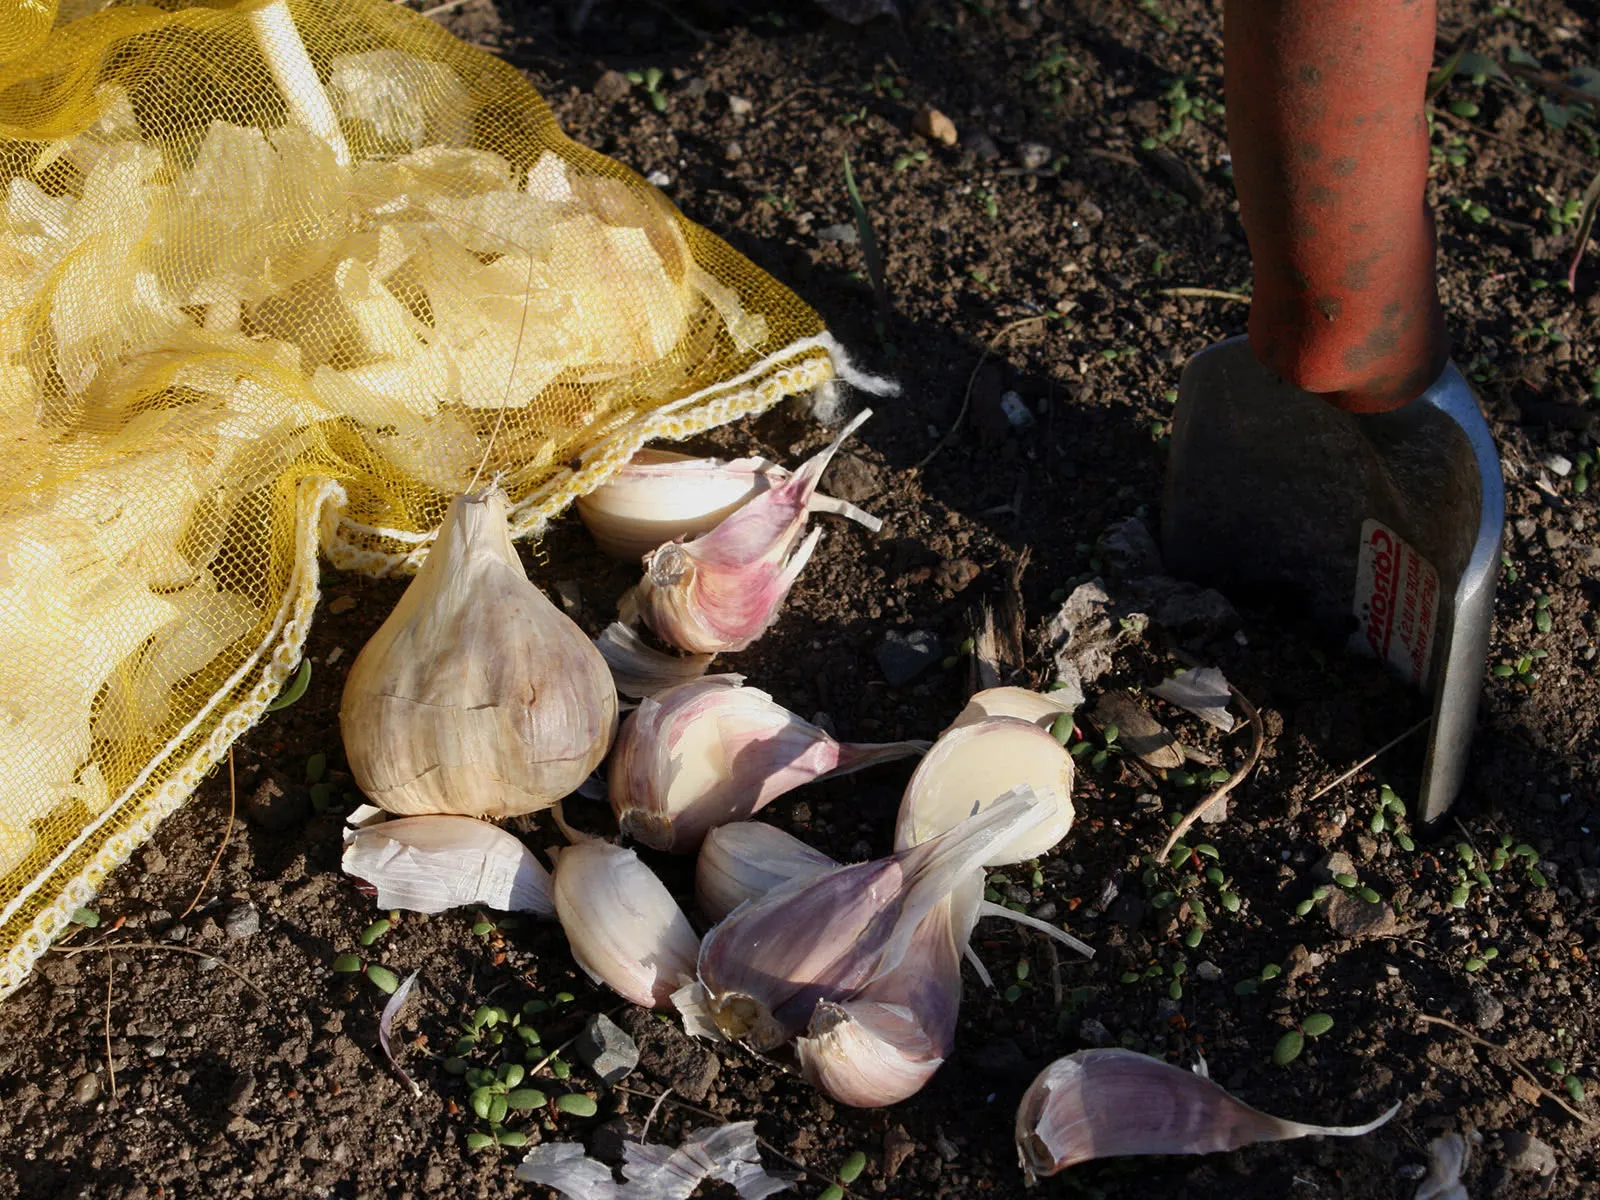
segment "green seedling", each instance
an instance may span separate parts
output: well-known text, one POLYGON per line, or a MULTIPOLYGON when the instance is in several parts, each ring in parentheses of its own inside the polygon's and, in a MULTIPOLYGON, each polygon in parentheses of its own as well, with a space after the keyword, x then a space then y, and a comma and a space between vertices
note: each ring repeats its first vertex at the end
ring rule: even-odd
POLYGON ((1281 973, 1281 967, 1274 963, 1269 963, 1262 967, 1255 978, 1242 980, 1234 986, 1235 993, 1242 996, 1247 996, 1255 993, 1262 984, 1270 982, 1278 977, 1281 973))
POLYGON ((100 924, 100 918, 97 912, 91 909, 81 907, 74 910, 68 919, 72 924, 87 928, 97 928, 100 924))
POLYGON ((1283 1034, 1276 1044, 1271 1056, 1274 1065, 1285 1066, 1297 1059, 1303 1051, 1306 1039, 1318 1037, 1328 1032, 1334 1025, 1333 1017, 1325 1013, 1316 1013, 1307 1017, 1293 1029, 1283 1034))
POLYGON ((899 155, 893 160, 892 169, 897 173, 903 172, 913 167, 925 164, 929 158, 928 152, 921 148, 899 155))
POLYGON ((631 71, 626 74, 629 82, 644 89, 650 104, 658 112, 664 112, 667 107, 667 99, 660 89, 664 76, 660 68, 651 67, 641 71, 631 71))
POLYGON ((837 1174, 838 1180, 845 1184, 853 1183, 863 1172, 867 1164, 866 1154, 859 1150, 855 1150, 850 1153, 839 1167, 837 1174))
POLYGON ((308 689, 312 673, 310 659, 303 659, 296 674, 279 696, 267 705, 266 711, 277 711, 291 706, 303 697, 308 689))

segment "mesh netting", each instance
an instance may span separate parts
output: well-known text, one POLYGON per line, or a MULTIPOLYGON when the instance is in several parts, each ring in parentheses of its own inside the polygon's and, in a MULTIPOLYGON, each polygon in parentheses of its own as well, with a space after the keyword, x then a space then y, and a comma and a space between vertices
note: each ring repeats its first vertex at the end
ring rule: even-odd
POLYGON ((340 566, 381 574, 415 567, 451 496, 467 486, 492 440, 484 470, 511 493, 516 533, 528 536, 652 437, 681 437, 826 381, 835 371, 830 342, 810 308, 715 237, 685 220, 634 172, 565 138, 542 99, 513 69, 387 0, 302 0, 197 6, 0 0, 0 775, 0 996, 10 992, 101 881, 174 809, 276 695, 295 664, 316 601, 318 551, 340 566))

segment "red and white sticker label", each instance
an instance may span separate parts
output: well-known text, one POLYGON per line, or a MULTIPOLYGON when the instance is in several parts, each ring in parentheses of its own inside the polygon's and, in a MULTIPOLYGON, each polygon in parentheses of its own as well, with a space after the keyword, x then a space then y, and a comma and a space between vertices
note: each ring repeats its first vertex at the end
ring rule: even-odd
POLYGON ((1435 567, 1383 523, 1370 519, 1363 522, 1353 611, 1360 624, 1351 639, 1353 648, 1373 656, 1395 669, 1407 682, 1421 689, 1428 685, 1439 598, 1439 578, 1435 567))

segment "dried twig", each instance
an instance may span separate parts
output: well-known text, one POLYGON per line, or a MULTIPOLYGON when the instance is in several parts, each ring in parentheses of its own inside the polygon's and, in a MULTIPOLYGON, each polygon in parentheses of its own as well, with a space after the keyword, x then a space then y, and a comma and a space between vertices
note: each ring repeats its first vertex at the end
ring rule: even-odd
MULTIPOLYGON (((631 1088, 619 1084, 612 1087, 614 1091, 654 1100, 659 1104, 664 1100, 674 1106, 695 1114, 721 1125, 730 1124, 727 1120, 719 1115, 670 1095, 670 1090, 659 1094, 631 1088)), ((849 1196, 857 1194, 830 1175, 816 1171, 787 1155, 759 1136, 755 1139, 758 1145, 786 1164, 800 1171, 810 1178, 839 1187, 844 1195, 849 1196)))
POLYGON ((107 968, 107 981, 105 1002, 104 1035, 109 1095, 114 1103, 117 1097, 111 1038, 112 1000, 114 959, 108 955, 106 960, 107 968))
POLYGON ((1252 732, 1252 746, 1246 761, 1224 782, 1194 808, 1173 828, 1159 854, 1160 860, 1165 861, 1178 841, 1205 813, 1224 799, 1254 768, 1264 748, 1264 727, 1257 710, 1239 689, 1230 684, 1228 688, 1245 712, 1252 732))
POLYGON ((266 993, 246 975, 223 960, 213 955, 181 945, 149 942, 115 942, 54 948, 55 952, 67 955, 74 955, 92 952, 112 953, 123 950, 150 950, 176 952, 211 961, 237 978, 262 1000, 268 1000, 266 993))
POLYGON ((236 813, 236 784, 234 751, 231 745, 228 752, 229 786, 229 807, 228 818, 224 833, 215 855, 193 898, 176 920, 181 920, 189 915, 199 903, 228 844, 236 813))
POLYGON ((1180 286, 1156 289, 1154 294, 1168 297, 1218 299, 1249 304, 1251 300, 1251 293, 1203 287, 1180 286))
POLYGON ((950 427, 925 457, 915 465, 917 470, 925 468, 949 442, 958 430, 966 417, 977 378, 986 361, 1004 339, 1017 329, 1050 319, 1051 313, 1042 313, 1013 321, 1002 327, 988 342, 970 376, 965 391, 960 409, 950 427))
POLYGON ((1596 1120, 1578 1111, 1559 1096, 1540 1084, 1536 1076, 1524 1066, 1506 1049, 1482 1038, 1468 1030, 1446 1019, 1425 1014, 1418 1014, 1419 1021, 1444 1027, 1485 1049, 1495 1052, 1544 1097, 1552 1101, 1577 1120, 1586 1125, 1596 1125, 1596 1120))
POLYGON ((1357 774, 1385 752, 1412 736, 1428 725, 1432 719, 1431 715, 1424 718, 1364 758, 1337 777, 1320 788, 1304 802, 1309 804, 1357 774))

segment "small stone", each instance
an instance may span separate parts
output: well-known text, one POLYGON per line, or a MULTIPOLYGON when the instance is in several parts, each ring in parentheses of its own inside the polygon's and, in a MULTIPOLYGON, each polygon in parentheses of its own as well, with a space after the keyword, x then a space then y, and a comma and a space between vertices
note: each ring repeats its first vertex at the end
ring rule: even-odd
POLYGON ((1145 900, 1131 892, 1123 892, 1111 905, 1108 914, 1112 921, 1127 928, 1137 928, 1142 921, 1146 911, 1145 900))
POLYGON ((1477 1028, 1485 1031, 1494 1028, 1503 1018, 1505 1011, 1504 1004, 1487 989, 1475 984, 1469 987, 1467 1009, 1470 1019, 1477 1028))
POLYGON ((853 224, 842 223, 822 227, 814 234, 820 242, 833 242, 853 246, 859 243, 859 229, 853 224))
POLYGON ((741 161, 744 156, 744 150, 741 143, 736 140, 731 140, 725 144, 723 152, 726 159, 731 162, 741 161))
POLYGON ((247 1068, 234 1078, 227 1088, 224 1099, 224 1104, 227 1110, 237 1115, 242 1115, 249 1110, 256 1086, 255 1075, 247 1068))
POLYGON ((726 98, 731 115, 742 117, 749 114, 753 108, 752 102, 745 98, 731 94, 726 98))
POLYGON ((1005 391, 1000 398, 1000 406, 1003 416, 1013 429, 1023 429, 1033 425, 1035 421, 1034 415, 1021 395, 1015 391, 1005 391))
POLYGON ((88 1104, 94 1101, 100 1093, 101 1086, 98 1074, 94 1072, 86 1072, 78 1077, 73 1084, 72 1091, 73 1099, 80 1104, 88 1104))
POLYGON ((883 1141, 882 1168, 885 1179, 892 1179, 901 1167, 914 1151, 915 1143, 903 1125, 896 1125, 889 1128, 885 1133, 883 1141))
POLYGON ((352 611, 357 605, 358 601, 354 597, 343 595, 334 598, 329 602, 328 610, 330 614, 337 615, 352 611))
POLYGON ((1558 1166, 1554 1151, 1549 1145, 1537 1137, 1517 1131, 1503 1131, 1500 1138, 1505 1157, 1504 1164, 1508 1169, 1516 1172, 1547 1176, 1554 1174, 1558 1166))
POLYGON ((270 832, 284 832, 304 822, 310 814, 310 799, 303 789, 293 788, 287 791, 273 778, 269 777, 262 780, 248 800, 247 811, 253 823, 270 832))
POLYGON ((1035 919, 1048 922, 1056 919, 1059 910, 1055 902, 1047 900, 1033 907, 1028 914, 1035 919))
POLYGON ((1519 536, 1525 539, 1530 539, 1537 533, 1538 523, 1533 517, 1518 518, 1514 523, 1514 527, 1519 536))
POLYGON ((250 937, 260 931, 260 914, 253 902, 247 902, 234 908, 227 913, 223 921, 224 932, 230 940, 239 941, 250 937))
POLYGON ((937 109, 924 104, 914 115, 912 121, 912 128, 917 134, 946 146, 955 146, 959 139, 958 131, 951 119, 937 109))
POLYGON ((1091 1017, 1083 1019, 1079 1025, 1078 1034, 1080 1039, 1093 1047, 1102 1048, 1113 1044, 1113 1038, 1110 1032, 1101 1021, 1091 1017))
POLYGON ((1098 225, 1104 220, 1104 213, 1101 207, 1090 199, 1083 199, 1077 206, 1078 216, 1088 225, 1098 225))
POLYGON ((1337 850, 1326 855, 1312 867, 1312 875, 1319 883, 1331 883, 1336 876, 1342 874, 1356 876, 1355 865, 1350 855, 1345 851, 1337 850))
POLYGON ((624 73, 614 70, 608 70, 600 75, 593 86, 592 91, 596 98, 606 103, 617 103, 625 99, 632 89, 632 85, 624 73))
POLYGON ((1016 161, 1024 170, 1039 170, 1050 162, 1053 156, 1051 147, 1043 143, 1028 141, 1018 145, 1015 152, 1016 161))
POLYGON ((682 90, 685 95, 696 98, 706 95, 710 89, 709 81, 701 77, 697 76, 689 79, 683 86, 682 90))
POLYGON ((580 614, 582 607, 581 587, 577 580, 559 580, 553 586, 562 608, 568 616, 575 617, 580 614))
POLYGON ((1330 894, 1327 904, 1327 917, 1330 927, 1341 936, 1358 939, 1390 935, 1398 929, 1398 919, 1392 908, 1385 902, 1371 903, 1352 893, 1337 891, 1330 894))
POLYGON ((1207 960, 1196 965, 1196 974, 1204 982, 1212 983, 1220 981, 1223 977, 1221 969, 1215 964, 1207 960))
POLYGON ((1404 1181, 1411 1182, 1419 1181, 1427 1175, 1428 1167, 1421 1163, 1411 1163, 1401 1166, 1396 1173, 1398 1178, 1404 1181))
POLYGON ((1545 529, 1544 534, 1546 544, 1549 549, 1556 550, 1565 548, 1570 542, 1570 535, 1564 531, 1553 526, 1545 529))
POLYGON ((148 1043, 145 1048, 146 1054, 152 1058, 162 1058, 166 1056, 167 1052, 167 1046, 163 1040, 158 1039, 148 1043))
POLYGON ((1578 888, 1583 899, 1588 902, 1600 901, 1600 868, 1585 867, 1578 869, 1577 876, 1578 888))
POLYGON ((1140 578, 1158 574, 1162 568, 1161 553, 1146 524, 1136 516, 1111 522, 1097 538, 1096 552, 1112 578, 1140 578))
POLYGON ((666 188, 672 183, 671 176, 667 173, 660 170, 656 170, 649 173, 646 177, 646 181, 653 186, 659 188, 666 188))
POLYGON ((1542 460, 1544 466, 1558 476, 1565 477, 1572 473, 1573 465, 1571 460, 1559 453, 1549 453, 1542 460))
POLYGON ((887 682, 897 687, 908 683, 942 658, 942 648, 938 638, 932 632, 920 630, 907 633, 891 629, 876 651, 875 656, 887 682))
POLYGON ((633 1038, 608 1017, 603 1014, 597 1014, 589 1019, 573 1048, 575 1055, 604 1083, 613 1084, 626 1077, 639 1063, 639 1050, 633 1038))
POLYGON ((961 134, 961 146, 969 151, 981 162, 990 162, 1000 157, 1001 150, 990 134, 980 129, 970 128, 961 134))

